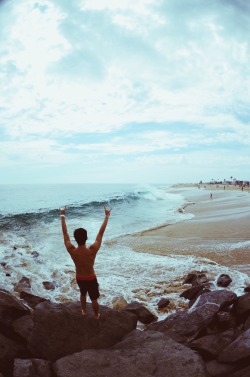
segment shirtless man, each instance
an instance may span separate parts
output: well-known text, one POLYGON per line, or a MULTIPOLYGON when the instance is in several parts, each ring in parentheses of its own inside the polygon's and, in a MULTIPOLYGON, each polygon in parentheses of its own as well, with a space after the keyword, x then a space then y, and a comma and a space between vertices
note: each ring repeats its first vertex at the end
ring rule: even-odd
POLYGON ((87 235, 87 231, 83 228, 76 229, 74 232, 74 237, 78 245, 77 248, 72 244, 67 230, 65 214, 66 214, 66 208, 60 210, 61 221, 64 243, 75 265, 76 271, 76 279, 81 293, 80 297, 83 317, 87 315, 86 306, 86 296, 88 292, 91 301, 95 316, 95 320, 100 318, 98 299, 100 295, 98 287, 99 286, 97 280, 94 269, 94 264, 97 253, 101 246, 102 240, 109 218, 111 211, 104 207, 105 213, 105 217, 96 238, 95 242, 89 247, 86 246, 87 235))

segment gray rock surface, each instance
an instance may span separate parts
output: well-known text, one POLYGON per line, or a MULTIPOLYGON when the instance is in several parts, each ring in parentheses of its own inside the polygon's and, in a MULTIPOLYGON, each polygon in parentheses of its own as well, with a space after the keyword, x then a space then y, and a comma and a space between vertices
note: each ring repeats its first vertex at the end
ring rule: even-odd
POLYGON ((159 331, 165 334, 178 342, 185 344, 193 340, 198 336, 200 332, 206 328, 213 319, 219 310, 219 305, 209 303, 191 310, 188 312, 184 311, 180 311, 169 316, 165 320, 149 325, 147 330, 159 331))
POLYGON ((221 333, 208 335, 195 340, 190 343, 189 342, 189 347, 198 352, 204 359, 215 358, 221 353, 223 349, 227 347, 230 343, 234 341, 235 337, 235 333, 234 333, 233 329, 231 329, 221 333))
POLYGON ((13 377, 53 377, 54 375, 52 367, 52 362, 46 360, 38 359, 25 359, 27 360, 20 359, 16 359, 14 363, 14 366, 13 377))
POLYGON ((226 347, 221 353, 218 358, 218 361, 225 363, 233 363, 246 359, 248 359, 250 364, 250 329, 246 331, 233 342, 226 347))
POLYGON ((123 309, 126 311, 128 311, 135 314, 140 322, 144 324, 148 324, 153 322, 157 320, 157 317, 146 308, 145 306, 138 302, 135 301, 130 303, 123 309))
POLYGON ((23 276, 20 281, 16 284, 15 284, 14 289, 16 292, 27 291, 25 292, 30 292, 31 290, 31 286, 30 279, 24 276, 23 276))
POLYGON ((20 291, 20 298, 26 302, 29 307, 33 309, 40 303, 48 300, 39 296, 33 294, 26 291, 20 291))
POLYGON ((5 376, 5 373, 9 375, 15 358, 18 357, 27 357, 26 351, 24 346, 17 342, 13 340, 8 338, 2 334, 0 332, 0 372, 2 372, 5 376))
POLYGON ((214 303, 219 305, 220 309, 224 309, 230 306, 236 302, 237 300, 237 296, 234 292, 227 290, 223 289, 221 290, 217 290, 205 293, 199 296, 195 304, 196 307, 204 305, 206 303, 214 303))
POLYGON ((238 317, 239 321, 244 321, 250 314, 250 293, 245 293, 244 295, 240 296, 234 306, 234 311, 236 316, 238 317))
POLYGON ((10 293, 2 289, 0 289, 0 325, 3 326, 10 326, 12 322, 16 319, 28 314, 30 314, 30 311, 28 307, 23 304, 21 300, 19 300, 10 293))
MULTIPOLYGON (((48 302, 43 302, 36 306, 33 316, 34 322, 34 326, 30 337, 28 341, 28 348, 36 358, 40 358, 50 360, 55 360, 64 356, 86 349, 92 348, 97 349, 110 347, 120 341, 123 337, 136 328, 137 322, 137 315, 126 311, 118 311, 100 306, 101 316, 101 320, 96 320, 92 317, 82 317, 80 303, 69 302, 64 304, 59 304, 48 302)), ((92 311, 91 304, 87 306, 89 313, 92 311)))
POLYGON ((206 367, 207 371, 211 377, 229 377, 234 370, 235 372, 235 366, 227 364, 219 363, 218 361, 214 360, 213 360, 206 363, 206 367))
POLYGON ((34 324, 33 319, 34 318, 30 315, 27 315, 20 318, 19 318, 12 323, 12 327, 15 333, 21 336, 24 340, 28 341, 32 332, 34 324))
POLYGON ((112 348, 104 350, 86 350, 56 361, 54 368, 57 377, 81 377, 85 376, 92 377, 157 377, 203 377, 207 376, 204 363, 200 357, 193 351, 184 346, 177 343, 171 339, 158 332, 139 332, 136 330, 130 334, 121 342, 112 348))
POLYGON ((230 285, 232 281, 231 277, 227 274, 221 274, 217 280, 217 285, 221 287, 226 287, 230 285))

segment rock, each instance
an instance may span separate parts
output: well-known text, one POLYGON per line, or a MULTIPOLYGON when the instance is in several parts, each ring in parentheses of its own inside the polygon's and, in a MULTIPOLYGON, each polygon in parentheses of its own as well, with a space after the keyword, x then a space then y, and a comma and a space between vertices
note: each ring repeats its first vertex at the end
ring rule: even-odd
POLYGON ((31 287, 30 280, 26 277, 22 277, 22 278, 16 285, 15 283, 14 289, 15 291, 20 293, 22 291, 30 292, 31 291, 31 287))
POLYGON ((229 345, 235 338, 235 335, 233 329, 231 329, 221 333, 208 335, 195 340, 191 342, 190 342, 188 346, 192 349, 197 351, 201 356, 203 359, 207 360, 211 360, 211 358, 215 358, 221 353, 223 349, 229 345))
POLYGON ((246 292, 250 292, 250 286, 248 286, 244 288, 245 293, 246 292))
POLYGON ((248 367, 239 370, 231 374, 230 373, 230 377, 249 377, 250 375, 250 366, 246 366, 248 367))
POLYGON ((246 359, 250 360, 250 329, 248 329, 240 336, 233 342, 222 351, 218 358, 219 363, 220 362, 227 363, 235 363, 239 361, 248 360, 246 359))
POLYGON ((197 298, 200 293, 204 288, 203 286, 199 285, 195 286, 194 286, 186 290, 180 294, 180 297, 190 300, 195 297, 197 298))
POLYGON ((244 331, 248 330, 249 328, 250 330, 250 316, 249 316, 246 321, 243 327, 244 331))
POLYGON ((25 291, 21 291, 20 294, 20 298, 24 300, 31 308, 35 308, 39 303, 46 301, 48 301, 47 299, 37 296, 25 291))
POLYGON ((158 303, 158 309, 163 309, 167 307, 170 303, 170 300, 166 298, 162 298, 158 303))
POLYGON ((26 315, 16 320, 12 323, 12 327, 15 333, 19 335, 24 340, 27 342, 30 337, 31 334, 34 326, 33 317, 30 315, 26 315))
POLYGON ((232 328, 236 326, 236 319, 231 312, 227 312, 221 311, 219 312, 218 312, 214 319, 211 323, 210 328, 213 332, 218 331, 216 332, 224 331, 228 329, 232 328))
POLYGON ((220 363, 215 360, 212 360, 206 363, 206 368, 209 374, 209 376, 214 377, 231 377, 231 372, 234 371, 235 371, 236 367, 232 365, 220 363))
POLYGON ((52 367, 53 367, 52 362, 46 360, 36 359, 25 359, 27 360, 20 359, 16 359, 14 363, 14 370, 13 377, 53 377, 54 375, 52 367))
POLYGON ((221 274, 217 280, 217 285, 221 287, 226 287, 230 285, 232 281, 231 277, 227 274, 221 274))
POLYGON ((196 285, 198 286, 194 286, 187 290, 183 292, 180 296, 180 297, 191 300, 190 301, 189 303, 189 307, 190 307, 194 304, 196 300, 200 295, 205 293, 210 292, 210 290, 201 285, 196 285))
POLYGON ((54 290, 55 288, 55 287, 54 283, 46 281, 42 283, 43 285, 46 290, 54 290))
POLYGON ((25 315, 30 314, 30 312, 29 308, 22 303, 21 300, 19 300, 14 296, 6 290, 0 289, 0 326, 4 328, 8 331, 8 326, 11 326, 12 322, 18 318, 19 318, 25 315))
POLYGON ((157 317, 153 314, 139 302, 134 301, 126 306, 124 309, 124 310, 135 314, 140 322, 144 324, 148 324, 153 322, 157 320, 157 317))
POLYGON ((7 376, 11 375, 11 372, 13 367, 14 359, 17 357, 26 357, 29 355, 28 354, 25 347, 18 342, 15 341, 7 337, 0 333, 0 351, 1 349, 0 356, 0 372, 7 376))
POLYGON ((206 284, 208 281, 207 277, 205 273, 199 273, 195 272, 197 273, 189 273, 185 279, 183 283, 184 284, 191 284, 193 286, 204 284, 206 284))
POLYGON ((37 251, 33 251, 32 253, 31 251, 31 255, 35 258, 36 258, 40 255, 39 254, 37 251))
POLYGON ((211 303, 218 304, 220 308, 220 310, 224 309, 230 306, 236 302, 237 300, 237 295, 233 292, 225 290, 215 290, 217 291, 207 292, 198 297, 198 298, 195 304, 196 307, 204 305, 206 303, 211 303))
POLYGON ((157 332, 146 332, 134 331, 121 342, 112 348, 98 351, 92 350, 87 350, 61 359, 56 362, 54 367, 57 377, 80 377, 84 376, 93 377, 112 377, 116 376, 123 377, 160 377, 165 376, 180 377, 188 377, 192 376, 199 377, 203 377, 207 376, 203 362, 199 356, 193 351, 184 346, 179 344, 157 332))
POLYGON ((147 330, 158 331, 162 332, 176 341, 180 343, 186 344, 191 341, 195 339, 201 332, 205 330, 219 310, 219 306, 212 303, 208 303, 189 312, 184 311, 180 311, 173 314, 169 316, 165 319, 156 323, 149 325, 147 330))
POLYGON ((123 296, 116 296, 118 297, 114 297, 112 301, 112 305, 113 309, 119 310, 120 309, 124 309, 128 304, 126 300, 125 300, 123 296))
MULTIPOLYGON (((80 303, 69 302, 62 304, 57 304, 46 301, 37 305, 33 313, 34 327, 28 342, 28 348, 36 358, 46 359, 52 361, 64 356, 86 349, 98 349, 111 347, 118 342, 127 334, 137 327, 137 315, 126 311, 116 311, 100 305, 101 319, 97 321, 92 317, 83 317, 81 313, 81 308, 80 303)), ((92 305, 87 303, 87 308, 88 312, 92 312, 92 305)))
POLYGON ((238 323, 242 323, 245 322, 245 321, 250 314, 250 293, 245 293, 244 295, 239 297, 233 308, 233 312, 234 312, 237 318, 238 323))

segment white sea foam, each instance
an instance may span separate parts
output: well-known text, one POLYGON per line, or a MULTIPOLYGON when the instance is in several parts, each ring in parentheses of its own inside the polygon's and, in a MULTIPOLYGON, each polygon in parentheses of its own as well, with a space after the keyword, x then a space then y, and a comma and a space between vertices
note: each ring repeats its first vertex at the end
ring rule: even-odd
MULTIPOLYGON (((188 272, 197 271, 206 273, 210 281, 214 283, 216 289, 216 280, 221 273, 228 273, 233 280, 229 288, 238 295, 243 294, 243 290, 249 279, 244 273, 219 265, 207 259, 183 256, 161 256, 137 253, 126 247, 110 247, 103 245, 96 259, 95 269, 97 274, 101 293, 100 303, 112 307, 112 298, 122 295, 127 302, 138 301, 145 305, 160 318, 165 317, 167 313, 157 312, 157 304, 162 297, 169 298, 172 304, 169 310, 177 310, 185 305, 185 300, 179 297, 180 293, 188 287, 183 286, 183 281, 188 272)), ((33 294, 45 297, 56 302, 79 299, 79 290, 75 281, 74 265, 61 242, 58 244, 57 236, 52 243, 53 236, 49 245, 57 244, 57 248, 50 249, 46 247, 40 249, 38 258, 33 256, 31 248, 25 244, 23 239, 19 239, 19 248, 9 251, 2 260, 7 263, 5 267, 1 266, 1 287, 7 287, 14 292, 14 285, 24 276, 28 277, 31 282, 33 294), (42 281, 54 281, 56 286, 55 291, 46 291, 43 286, 42 281), (5 276, 8 272, 12 276, 5 276)))

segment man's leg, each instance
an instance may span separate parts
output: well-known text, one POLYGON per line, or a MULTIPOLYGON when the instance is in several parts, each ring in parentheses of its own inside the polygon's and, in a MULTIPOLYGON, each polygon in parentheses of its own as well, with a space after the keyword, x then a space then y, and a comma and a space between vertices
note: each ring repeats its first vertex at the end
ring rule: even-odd
POLYGON ((82 296, 84 295, 80 295, 80 299, 81 303, 82 311, 83 316, 87 316, 86 303, 86 295, 82 296))
POLYGON ((99 305, 97 300, 92 300, 92 306, 94 311, 95 317, 95 319, 99 319, 100 317, 99 309, 99 305))

